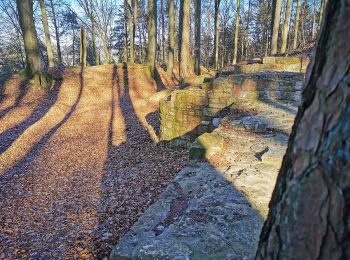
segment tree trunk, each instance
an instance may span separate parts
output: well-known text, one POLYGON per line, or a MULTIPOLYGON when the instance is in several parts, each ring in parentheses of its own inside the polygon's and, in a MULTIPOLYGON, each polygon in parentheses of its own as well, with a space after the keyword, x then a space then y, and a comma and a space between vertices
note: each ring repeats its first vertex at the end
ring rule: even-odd
POLYGON ((165 32, 165 26, 164 9, 164 0, 161 0, 161 15, 162 31, 162 61, 165 65, 166 59, 166 49, 165 32))
POLYGON ((126 15, 124 15, 123 24, 123 62, 128 62, 128 58, 127 41, 127 30, 126 19, 126 15))
POLYGON ((48 58, 49 67, 53 67, 55 66, 54 61, 52 46, 50 36, 48 21, 47 16, 46 9, 45 5, 44 0, 40 0, 40 6, 42 17, 42 21, 44 29, 46 45, 48 58))
POLYGON ((237 0, 236 2, 237 6, 235 22, 235 26, 234 43, 233 58, 232 65, 235 65, 237 62, 238 43, 239 30, 239 26, 240 8, 240 0, 237 0))
POLYGON ((285 52, 286 54, 288 36, 289 26, 291 10, 291 0, 287 0, 286 3, 285 17, 283 22, 282 39, 282 43, 280 53, 284 54, 285 52))
POLYGON ((156 58, 156 49, 157 43, 156 38, 157 34, 156 30, 157 26, 157 1, 155 0, 148 0, 147 13, 148 11, 148 48, 146 60, 146 64, 150 65, 151 73, 154 77, 155 64, 156 58))
POLYGON ((305 27, 306 11, 305 13, 306 9, 306 1, 304 0, 304 2, 301 12, 301 29, 302 43, 302 47, 305 46, 306 40, 305 31, 305 27))
POLYGON ((169 39, 168 56, 167 69, 167 73, 170 77, 172 75, 173 71, 174 64, 174 60, 175 52, 174 54, 175 42, 174 36, 175 32, 175 19, 174 4, 174 0, 168 0, 168 4, 169 22, 169 39))
POLYGON ((82 67, 86 67, 87 64, 86 59, 87 54, 86 45, 86 31, 83 26, 82 28, 81 26, 80 37, 80 63, 82 67))
POLYGON ((214 57, 215 69, 218 69, 219 67, 218 59, 219 53, 219 11, 220 1, 222 0, 215 0, 215 26, 214 31, 215 29, 214 44, 214 57))
POLYGON ((295 19, 294 24, 294 32, 293 49, 295 50, 297 48, 298 44, 298 37, 300 17, 300 9, 301 5, 300 0, 297 0, 297 6, 295 19))
POLYGON ((326 15, 309 69, 303 92, 303 102, 298 112, 287 149, 272 197, 268 216, 261 234, 257 259, 350 259, 350 245, 349 241, 350 227, 350 137, 350 91, 350 54, 350 0, 329 1, 325 11, 326 15))
POLYGON ((249 32, 250 28, 251 12, 251 0, 249 0, 248 7, 247 23, 246 28, 246 37, 247 35, 245 42, 244 41, 245 47, 245 54, 247 55, 245 55, 248 60, 249 58, 249 32))
MULTIPOLYGON (((99 55, 97 50, 96 41, 96 33, 94 17, 91 9, 89 16, 89 18, 91 26, 92 40, 92 44, 93 52, 95 60, 95 65, 99 65, 99 55)), ((109 58, 107 57, 106 57, 107 59, 109 58)), ((92 9, 92 6, 91 7, 92 9)))
POLYGON ((319 17, 318 30, 320 30, 322 24, 323 16, 324 9, 326 4, 326 0, 321 0, 321 4, 320 8, 319 17))
POLYGON ((130 44, 129 53, 130 63, 134 63, 134 29, 133 22, 132 7, 132 0, 127 0, 126 4, 127 10, 128 24, 129 34, 129 38, 130 44))
POLYGON ((313 8, 314 6, 313 13, 312 29, 312 39, 313 41, 316 37, 316 21, 317 9, 317 5, 316 0, 314 0, 313 3, 313 8))
POLYGON ((23 38, 26 57, 26 66, 25 70, 26 72, 26 76, 30 78, 34 76, 35 83, 42 85, 46 83, 42 81, 40 72, 42 68, 39 51, 38 44, 37 35, 34 22, 33 15, 33 0, 17 0, 17 8, 19 16, 20 27, 21 27, 23 38))
POLYGON ((53 18, 53 22, 55 30, 56 41, 57 47, 58 63, 61 64, 62 62, 62 57, 60 43, 60 39, 59 30, 56 17, 55 8, 52 0, 50 0, 51 9, 52 9, 53 18))
POLYGON ((184 81, 193 75, 193 71, 191 59, 190 46, 190 41, 189 43, 190 35, 189 36, 190 28, 190 0, 180 0, 181 4, 180 13, 180 20, 182 20, 181 26, 179 29, 181 37, 180 38, 181 40, 179 44, 180 48, 179 54, 180 72, 180 81, 184 81))
MULTIPOLYGON (((137 28, 137 24, 138 10, 138 0, 134 0, 134 4, 133 17, 133 35, 134 33, 133 38, 135 39, 136 32, 137 28)), ((140 46, 142 46, 142 43, 140 39, 140 46)), ((135 53, 135 50, 134 51, 135 53)))
POLYGON ((195 44, 194 53, 195 59, 194 68, 196 75, 200 75, 201 73, 200 69, 201 57, 201 50, 200 52, 201 46, 201 0, 195 0, 195 44))
POLYGON ((280 17, 282 2, 281 0, 273 0, 272 17, 272 21, 271 30, 272 28, 271 37, 271 54, 273 55, 277 53, 278 43, 278 38, 280 22, 280 17))

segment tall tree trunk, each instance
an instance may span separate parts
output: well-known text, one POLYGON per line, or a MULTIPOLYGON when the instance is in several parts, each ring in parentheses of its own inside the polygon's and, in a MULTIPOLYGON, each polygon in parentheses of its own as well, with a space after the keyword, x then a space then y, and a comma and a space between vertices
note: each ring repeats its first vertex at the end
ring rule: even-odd
POLYGON ((323 13, 325 8, 326 2, 326 0, 321 0, 321 4, 319 14, 318 30, 320 30, 322 23, 323 17, 323 13))
POLYGON ((232 65, 233 63, 233 65, 237 63, 237 59, 238 45, 239 27, 240 8, 240 0, 237 0, 236 2, 237 8, 236 12, 235 25, 234 43, 233 58, 232 65))
POLYGON ((218 56, 219 58, 219 13, 220 1, 222 0, 215 0, 215 23, 214 27, 215 32, 214 41, 214 57, 215 69, 218 69, 219 67, 218 56))
POLYGON ((190 0, 180 0, 181 4, 180 11, 180 20, 182 20, 181 26, 179 29, 181 37, 180 38, 181 40, 179 44, 180 48, 179 54, 180 72, 180 80, 184 81, 193 75, 193 71, 191 59, 190 46, 190 41, 189 43, 190 35, 189 36, 190 28, 190 0))
POLYGON ((251 14, 251 0, 249 0, 248 7, 247 21, 246 30, 246 40, 244 41, 245 47, 245 55, 248 60, 249 58, 249 32, 250 28, 251 14))
POLYGON ((326 15, 315 50, 316 52, 308 70, 308 74, 303 92, 303 102, 298 112, 289 141, 288 146, 271 200, 269 213, 261 235, 256 259, 350 259, 350 245, 349 241, 350 227, 350 137, 350 91, 350 54, 350 0, 329 1, 326 10, 326 15))
POLYGON ((127 35, 126 14, 124 15, 123 24, 123 62, 128 62, 128 58, 127 41, 127 35))
POLYGON ((166 49, 165 32, 165 26, 164 9, 164 0, 161 0, 161 20, 162 26, 161 24, 162 34, 162 62, 165 63, 166 61, 166 49))
POLYGON ((95 60, 95 65, 99 65, 99 55, 97 50, 96 41, 96 33, 94 17, 91 10, 91 12, 89 16, 89 18, 91 26, 92 36, 92 42, 93 52, 95 60))
POLYGON ((167 73, 170 77, 171 76, 173 72, 174 62, 175 52, 174 54, 175 42, 174 36, 175 34, 175 19, 174 4, 174 0, 168 0, 168 5, 169 25, 169 31, 168 35, 169 39, 168 56, 167 69, 167 73))
POLYGON ((283 54, 286 53, 288 36, 289 27, 291 10, 291 0, 287 0, 286 2, 285 17, 283 22, 282 39, 282 43, 280 52, 283 54))
POLYGON ((277 53, 278 43, 278 38, 280 22, 280 17, 282 2, 281 0, 273 0, 272 17, 272 21, 271 30, 272 28, 271 35, 271 54, 273 55, 277 53))
POLYGON ((200 68, 201 58, 201 50, 200 52, 201 46, 201 0, 195 0, 195 44, 194 53, 195 58, 194 69, 196 74, 199 75, 201 74, 200 68))
POLYGON ((134 63, 134 28, 133 23, 132 6, 132 0, 127 0, 126 4, 127 10, 128 23, 129 35, 130 46, 129 50, 130 54, 129 56, 131 64, 132 63, 134 63))
MULTIPOLYGON (((138 14, 138 0, 134 0, 133 3, 134 3, 133 18, 133 34, 134 34, 133 38, 135 39, 136 32, 137 28, 137 24, 138 18, 137 20, 138 14)), ((140 46, 142 46, 142 42, 140 42, 140 46)))
POLYGON ((42 21, 44 29, 46 45, 48 58, 49 67, 53 67, 55 66, 54 61, 52 46, 50 36, 48 21, 47 16, 46 9, 45 5, 44 0, 40 0, 40 6, 42 17, 42 21))
POLYGON ((53 22, 55 30, 56 42, 57 47, 58 63, 61 64, 62 62, 62 57, 60 43, 60 37, 58 25, 55 10, 55 8, 52 0, 50 0, 50 6, 52 11, 53 17, 53 22))
POLYGON ((83 26, 82 28, 81 26, 80 37, 80 63, 82 67, 86 67, 87 64, 86 59, 87 55, 86 36, 86 31, 83 26))
POLYGON ((154 77, 155 63, 156 59, 157 35, 156 29, 157 27, 157 1, 155 0, 148 0, 147 13, 148 11, 148 49, 147 53, 146 62, 150 67, 151 71, 151 73, 154 77))
POLYGON ((300 10, 301 4, 300 0, 297 0, 297 6, 295 19, 294 24, 294 32, 293 47, 294 51, 297 47, 298 45, 298 34, 299 30, 300 14, 300 10))
POLYGON ((30 78, 33 77, 36 84, 42 86, 46 86, 45 80, 40 73, 42 68, 39 51, 37 36, 33 16, 33 0, 17 0, 17 8, 19 16, 19 20, 23 38, 26 57, 26 66, 25 70, 26 72, 26 76, 30 78))
POLYGON ((306 41, 305 28, 306 11, 306 1, 304 0, 304 2, 301 12, 301 30, 302 42, 302 46, 305 46, 306 41))
POLYGON ((312 29, 312 39, 313 41, 316 37, 316 23, 317 9, 317 5, 316 0, 314 0, 313 3, 313 8, 314 6, 313 13, 312 29))

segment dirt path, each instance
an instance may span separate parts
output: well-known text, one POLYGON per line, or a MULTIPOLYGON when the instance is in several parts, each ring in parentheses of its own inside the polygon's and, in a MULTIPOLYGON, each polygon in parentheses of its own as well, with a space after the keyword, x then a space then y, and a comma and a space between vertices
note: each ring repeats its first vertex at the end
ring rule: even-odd
POLYGON ((186 156, 183 150, 175 151, 154 143, 158 126, 156 110, 156 105, 147 103, 146 98, 157 91, 157 85, 141 66, 128 67, 108 65, 88 68, 81 72, 79 68, 66 70, 62 84, 56 84, 49 99, 42 98, 39 102, 26 101, 25 94, 9 111, 4 100, 0 105, 0 111, 4 111, 0 121, 0 258, 60 258, 64 259, 83 258, 101 258, 108 255, 112 247, 123 234, 125 234, 141 213, 156 199, 176 173, 186 162, 186 156))

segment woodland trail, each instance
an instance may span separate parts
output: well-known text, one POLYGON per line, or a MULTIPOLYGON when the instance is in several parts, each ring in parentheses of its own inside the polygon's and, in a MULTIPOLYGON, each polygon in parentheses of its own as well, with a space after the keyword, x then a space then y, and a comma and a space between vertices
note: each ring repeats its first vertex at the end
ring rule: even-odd
POLYGON ((0 102, 0 255, 0 259, 26 258, 39 259, 89 259, 106 257, 119 238, 128 231, 142 213, 154 202, 180 169, 186 164, 187 156, 183 150, 174 150, 160 144, 156 145, 158 126, 157 105, 147 102, 147 97, 157 92, 157 85, 142 66, 122 65, 106 65, 95 67, 66 69, 63 81, 54 86, 49 97, 34 95, 19 88, 17 98, 6 96, 0 102))

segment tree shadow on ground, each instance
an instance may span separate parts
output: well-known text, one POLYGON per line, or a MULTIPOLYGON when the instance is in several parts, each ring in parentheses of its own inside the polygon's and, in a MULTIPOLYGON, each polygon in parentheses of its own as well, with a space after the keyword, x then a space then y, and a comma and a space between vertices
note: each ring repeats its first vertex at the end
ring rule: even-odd
POLYGON ((133 104, 136 100, 130 94, 135 87, 141 87, 141 91, 143 86, 136 86, 129 75, 128 66, 124 62, 122 68, 115 66, 113 70, 112 91, 112 103, 111 101, 112 112, 109 126, 108 143, 108 153, 104 168, 104 172, 101 184, 101 203, 99 211, 99 224, 96 235, 99 239, 95 240, 96 255, 100 258, 107 257, 111 249, 116 243, 130 228, 137 220, 141 213, 145 211, 158 197, 161 192, 176 173, 182 160, 183 149, 172 150, 163 145, 156 145, 153 140, 149 132, 142 124, 133 104), (113 130, 120 122, 114 122, 115 114, 113 111, 120 108, 125 125, 125 132, 116 136, 113 130), (166 172, 162 170, 161 164, 170 164, 171 160, 174 164, 169 166, 166 172), (125 137, 120 144, 114 144, 122 138, 122 134, 125 137), (170 158, 170 154, 175 156, 175 158, 170 158), (109 237, 105 234, 114 234, 109 237), (169 171, 174 171, 169 175, 169 171))
MULTIPOLYGON (((28 91, 27 85, 28 81, 24 80, 21 80, 19 84, 19 92, 13 105, 10 106, 0 111, 0 119, 20 105, 23 99, 28 91)), ((2 93, 0 93, 0 98, 2 97, 2 93)), ((3 91, 3 86, 1 91, 3 91)), ((0 101, 1 102, 2 102, 1 98, 0 101)))
MULTIPOLYGON (((17 175, 23 171, 27 165, 34 161, 43 147, 56 132, 71 116, 76 109, 81 97, 84 86, 83 67, 79 75, 80 85, 79 93, 77 98, 72 106, 69 111, 60 122, 53 127, 38 140, 31 148, 28 153, 27 153, 21 158, 7 171, 1 176, 1 183, 5 183, 11 180, 14 175, 17 175)), ((30 126, 39 121, 52 105, 57 97, 57 91, 58 93, 60 82, 55 91, 55 95, 53 96, 53 100, 49 101, 49 105, 45 106, 46 110, 44 113, 40 113, 40 115, 38 118, 34 118, 35 122, 31 122, 30 125, 26 125, 25 129, 18 129, 23 132, 30 126)), ((15 140, 11 140, 12 144, 15 140)), ((20 134, 16 135, 17 138, 20 134)))
POLYGON ((47 97, 33 112, 29 117, 19 124, 11 128, 0 134, 0 153, 5 152, 19 136, 23 133, 31 126, 43 118, 56 101, 58 96, 59 91, 63 81, 57 81, 51 89, 47 97))

